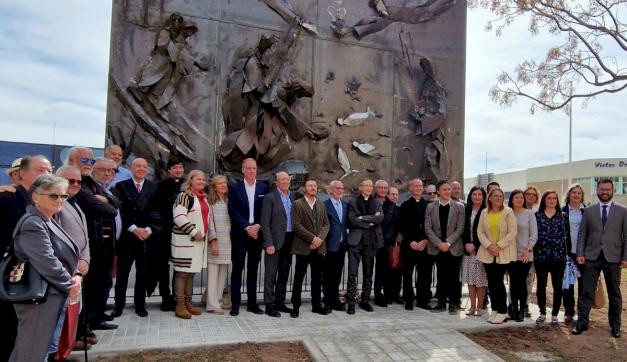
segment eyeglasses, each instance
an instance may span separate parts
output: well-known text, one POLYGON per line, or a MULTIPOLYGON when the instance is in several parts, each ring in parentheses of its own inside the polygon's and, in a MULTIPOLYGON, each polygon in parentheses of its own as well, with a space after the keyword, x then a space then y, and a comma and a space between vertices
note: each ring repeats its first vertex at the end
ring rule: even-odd
POLYGON ((52 201, 56 201, 60 198, 64 201, 68 199, 70 195, 66 194, 47 193, 40 193, 40 195, 46 195, 52 201))
POLYGON ((435 192, 427 192, 428 195, 434 195, 437 193, 435 192))
POLYGON ((88 165, 86 164, 94 165, 96 161, 97 160, 88 157, 84 157, 80 159, 81 164, 83 164, 88 165))
POLYGON ((112 168, 108 168, 96 167, 98 168, 94 168, 94 170, 103 172, 114 173, 116 172, 116 169, 112 168))
POLYGON ((82 184, 82 180, 76 179, 67 179, 68 183, 71 185, 80 185, 82 184))

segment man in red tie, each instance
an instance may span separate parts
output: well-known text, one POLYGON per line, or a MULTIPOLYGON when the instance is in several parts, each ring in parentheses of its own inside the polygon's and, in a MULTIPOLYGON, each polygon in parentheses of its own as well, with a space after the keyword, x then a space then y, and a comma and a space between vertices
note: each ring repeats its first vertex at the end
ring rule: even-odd
POLYGON ((151 242, 153 234, 157 235, 161 219, 156 202, 157 184, 146 179, 148 171, 148 165, 146 160, 142 158, 136 158, 131 165, 132 178, 116 184, 114 192, 120 199, 120 209, 122 217, 122 235, 117 246, 118 262, 118 270, 115 288, 115 307, 112 315, 116 317, 121 315, 126 302, 126 291, 128 283, 128 277, 133 263, 135 263, 136 273, 134 292, 134 302, 136 314, 143 318, 148 315, 145 307, 146 285, 146 264, 147 248, 151 242))

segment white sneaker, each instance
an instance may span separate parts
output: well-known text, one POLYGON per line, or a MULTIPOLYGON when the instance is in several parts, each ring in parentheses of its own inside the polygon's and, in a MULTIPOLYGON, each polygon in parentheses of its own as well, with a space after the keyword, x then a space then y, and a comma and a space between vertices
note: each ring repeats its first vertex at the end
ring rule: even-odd
POLYGON ((507 319, 507 314, 498 314, 492 319, 491 323, 494 324, 500 324, 504 323, 507 319))
POLYGON ((497 311, 492 311, 490 315, 487 320, 487 322, 492 323, 493 320, 497 315, 498 314, 497 311))

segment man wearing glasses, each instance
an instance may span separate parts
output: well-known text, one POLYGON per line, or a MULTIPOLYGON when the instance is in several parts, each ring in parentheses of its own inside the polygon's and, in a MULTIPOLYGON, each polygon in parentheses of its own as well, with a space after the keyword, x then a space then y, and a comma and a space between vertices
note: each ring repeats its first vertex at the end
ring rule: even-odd
POLYGON ((425 187, 424 192, 424 197, 427 202, 432 202, 437 200, 437 197, 436 186, 432 184, 430 184, 425 187))
MULTIPOLYGON (((75 197, 78 205, 85 214, 88 230, 90 254, 91 254, 90 269, 83 282, 84 304, 85 317, 91 329, 97 329, 108 330, 117 328, 117 325, 106 323, 112 319, 105 314, 106 304, 112 284, 112 275, 115 239, 115 218, 118 213, 119 202, 117 198, 109 193, 91 176, 96 162, 91 149, 84 147, 74 147, 69 150, 67 164, 73 166, 80 170, 82 181, 81 189, 75 197)), ((93 334, 88 331, 87 336, 93 338, 93 334)))

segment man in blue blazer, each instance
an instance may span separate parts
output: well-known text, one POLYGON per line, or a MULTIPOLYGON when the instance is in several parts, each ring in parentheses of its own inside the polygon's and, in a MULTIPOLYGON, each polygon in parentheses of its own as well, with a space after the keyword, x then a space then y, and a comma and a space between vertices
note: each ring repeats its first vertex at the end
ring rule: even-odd
POLYGON ((246 280, 248 301, 247 311, 257 314, 263 314, 256 301, 256 293, 258 266, 261 258, 262 242, 260 220, 263 197, 267 192, 267 186, 256 180, 257 167, 256 160, 247 157, 242 163, 242 173, 245 180, 232 184, 229 191, 228 209, 231 220, 232 266, 231 282, 232 300, 231 316, 238 316, 241 302, 241 292, 242 274, 248 253, 247 276, 246 280))
POLYGON ((330 229, 326 239, 327 253, 325 257, 323 268, 323 283, 325 311, 330 314, 333 310, 344 311, 345 307, 339 300, 338 295, 347 247, 346 242, 348 238, 347 225, 348 203, 342 200, 344 187, 341 181, 336 180, 329 183, 328 193, 330 198, 324 202, 330 225, 330 229))

